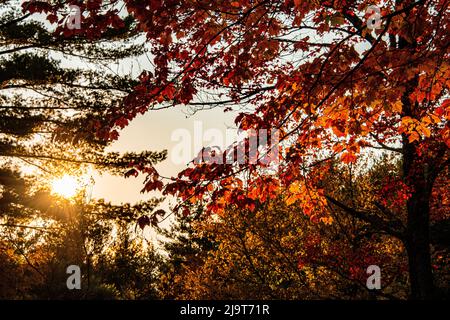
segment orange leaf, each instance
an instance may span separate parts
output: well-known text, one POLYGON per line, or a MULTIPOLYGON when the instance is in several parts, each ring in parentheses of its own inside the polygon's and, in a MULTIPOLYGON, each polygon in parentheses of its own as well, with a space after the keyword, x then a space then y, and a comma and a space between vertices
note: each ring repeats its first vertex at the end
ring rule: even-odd
POLYGON ((419 141, 420 139, 420 137, 418 133, 416 132, 411 132, 411 134, 409 136, 409 142, 411 143, 415 141, 419 141))
POLYGON ((296 195, 292 195, 288 197, 285 201, 286 205, 290 206, 291 205, 297 201, 297 197, 296 195))
POLYGON ((403 105, 401 101, 399 100, 397 101, 392 105, 392 109, 394 112, 401 113, 403 105))
POLYGON ((345 152, 347 153, 342 154, 341 159, 344 163, 352 163, 356 161, 357 159, 356 155, 355 154, 350 152, 345 152))

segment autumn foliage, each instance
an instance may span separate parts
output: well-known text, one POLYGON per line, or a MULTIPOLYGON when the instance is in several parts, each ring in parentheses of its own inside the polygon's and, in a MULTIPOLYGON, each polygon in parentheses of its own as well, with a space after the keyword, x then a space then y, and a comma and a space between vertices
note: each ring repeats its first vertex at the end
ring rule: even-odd
MULTIPOLYGON (((430 298, 436 295, 436 277, 433 273, 430 229, 433 223, 448 217, 448 175, 450 132, 448 121, 450 116, 449 0, 403 0, 378 1, 356 0, 334 1, 294 0, 191 1, 159 0, 140 1, 124 0, 127 12, 133 16, 140 31, 145 33, 153 55, 154 68, 141 74, 137 85, 118 107, 110 108, 108 124, 97 129, 100 137, 111 140, 117 139, 119 131, 138 115, 158 109, 186 105, 193 107, 223 107, 226 112, 247 106, 236 118, 236 124, 241 130, 277 128, 280 132, 279 165, 277 172, 266 171, 268 165, 202 163, 190 166, 169 181, 163 180, 155 170, 132 162, 133 175, 141 172, 149 176, 144 191, 162 191, 164 195, 176 196, 179 202, 173 211, 190 215, 193 204, 204 207, 205 215, 222 217, 226 221, 234 220, 239 229, 249 216, 257 216, 256 223, 275 214, 267 206, 276 206, 295 225, 296 213, 306 215, 310 221, 329 228, 337 223, 332 213, 336 210, 403 244, 407 261, 411 297, 430 298), (360 166, 361 159, 373 150, 372 159, 393 154, 399 167, 371 180, 357 170, 349 180, 351 193, 346 196, 327 185, 327 180, 336 173, 336 163, 349 168, 360 166), (381 8, 381 27, 375 30, 368 29, 366 9, 370 4, 381 8)), ((310 250, 332 255, 341 254, 348 263, 345 276, 357 280, 362 267, 378 259, 365 253, 388 249, 380 239, 374 239, 363 252, 327 242, 326 249, 321 245, 328 235, 313 232, 303 238, 303 225, 298 225, 299 230, 292 231, 292 241, 303 239, 306 253, 310 250)), ((90 1, 83 9, 82 29, 68 32, 62 25, 56 30, 70 37, 95 37, 111 29, 121 29, 120 15, 112 0, 110 10, 99 12, 100 1, 90 1)), ((58 23, 53 15, 58 6, 37 3, 27 9, 47 13, 50 22, 58 23)), ((309 262, 298 256, 296 272, 309 262)), ((353 225, 348 222, 344 225, 351 230, 353 225)), ((293 259, 295 252, 286 252, 293 259)), ((328 268, 334 267, 328 258, 328 268)), ((369 160, 367 166, 375 165, 369 160)))

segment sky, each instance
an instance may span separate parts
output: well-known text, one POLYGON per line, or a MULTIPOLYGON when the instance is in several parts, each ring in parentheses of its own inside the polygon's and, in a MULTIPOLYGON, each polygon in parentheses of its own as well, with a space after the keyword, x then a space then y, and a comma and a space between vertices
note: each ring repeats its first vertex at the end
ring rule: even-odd
MULTIPOLYGON (((156 165, 156 168, 161 175, 169 177, 174 176, 186 167, 173 159, 178 160, 173 155, 181 141, 175 139, 179 133, 187 133, 191 143, 192 153, 194 148, 194 133, 196 128, 203 127, 202 133, 207 133, 210 129, 217 130, 225 135, 228 128, 234 124, 235 112, 224 113, 221 108, 198 112, 192 116, 188 116, 181 106, 175 108, 151 111, 134 119, 129 126, 122 131, 118 140, 109 147, 106 151, 127 152, 138 152, 146 150, 157 151, 168 150, 168 156, 166 160, 156 165)), ((92 190, 92 198, 103 199, 117 205, 128 203, 132 204, 152 198, 161 196, 160 192, 141 193, 145 176, 131 177, 127 179, 123 177, 106 174, 100 175, 97 171, 93 176, 95 183, 92 190)), ((176 199, 168 197, 159 205, 158 209, 164 209, 168 214, 160 227, 165 228, 169 227, 173 221, 173 215, 169 214, 176 204, 176 199)), ((157 247, 164 237, 151 228, 146 228, 144 233, 146 238, 157 247)), ((203 139, 203 145, 210 145, 209 141, 203 139)))
MULTIPOLYGON (((151 111, 137 118, 121 132, 120 138, 107 149, 107 151, 126 152, 138 152, 146 150, 155 151, 168 150, 168 158, 155 166, 161 176, 172 177, 185 168, 187 163, 180 164, 181 160, 178 157, 181 144, 191 140, 190 146, 191 152, 186 151, 186 156, 192 155, 191 160, 200 150, 202 144, 206 146, 215 143, 210 141, 207 136, 215 133, 212 129, 217 131, 215 136, 224 139, 229 132, 229 128, 234 128, 234 120, 237 112, 230 112, 224 113, 221 108, 201 111, 189 116, 184 107, 176 107, 175 108, 151 111), (181 140, 181 135, 186 138, 181 140)), ((158 195, 158 193, 151 193, 141 194, 140 191, 143 187, 144 176, 126 179, 122 177, 96 173, 94 177, 95 183, 92 194, 93 198, 103 198, 115 204, 128 202, 133 203, 158 195)))

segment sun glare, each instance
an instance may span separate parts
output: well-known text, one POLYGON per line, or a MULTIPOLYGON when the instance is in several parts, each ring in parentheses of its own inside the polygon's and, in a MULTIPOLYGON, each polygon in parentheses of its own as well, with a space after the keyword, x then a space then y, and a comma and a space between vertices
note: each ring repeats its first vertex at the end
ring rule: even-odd
POLYGON ((52 191, 53 193, 63 197, 66 198, 70 198, 74 197, 77 193, 80 187, 80 185, 76 178, 75 178, 71 176, 65 175, 62 177, 54 180, 51 185, 52 191))

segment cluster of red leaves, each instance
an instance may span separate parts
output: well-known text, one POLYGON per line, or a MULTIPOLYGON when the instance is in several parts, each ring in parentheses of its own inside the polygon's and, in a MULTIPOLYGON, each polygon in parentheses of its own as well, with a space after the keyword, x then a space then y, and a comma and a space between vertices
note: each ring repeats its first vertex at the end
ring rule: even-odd
MULTIPOLYGON (((278 181, 265 189, 261 187, 261 175, 253 166, 204 164, 189 167, 165 185, 150 171, 145 190, 163 190, 165 194, 177 195, 187 206, 198 201, 207 205, 212 212, 220 212, 224 205, 233 204, 252 209, 276 191, 274 185, 290 185, 294 181, 284 181, 306 176, 297 173, 301 167, 306 170, 330 155, 338 156, 343 163, 354 163, 365 147, 385 147, 394 140, 410 144, 416 156, 428 140, 450 146, 448 91, 450 87, 450 67, 448 61, 449 26, 448 3, 444 0, 405 1, 400 4, 388 6, 384 1, 352 0, 341 1, 253 0, 230 1, 124 0, 125 7, 136 20, 140 30, 146 34, 154 59, 154 70, 142 72, 140 83, 119 108, 110 111, 110 124, 98 129, 99 135, 108 140, 118 139, 118 132, 138 115, 157 108, 198 102, 197 91, 221 92, 219 96, 237 104, 244 102, 252 105, 254 112, 240 113, 235 122, 241 129, 279 128, 282 140, 291 144, 284 150, 278 181), (360 18, 370 4, 382 7, 383 27, 372 33, 360 18), (237 178, 245 172, 246 184, 237 178), (317 42, 317 38, 330 40, 317 42)), ((100 1, 91 1, 84 5, 72 0, 66 3, 80 5, 83 16, 82 30, 72 32, 93 38, 109 28, 120 28, 121 20, 112 0, 110 10, 100 12, 100 1)), ((303 193, 315 195, 302 197, 306 211, 320 203, 320 188, 314 190, 319 179, 307 173, 303 193)), ((54 14, 58 8, 38 3, 31 10, 54 14)), ((408 195, 401 191, 391 203, 403 203, 408 195)), ((433 166, 438 158, 428 157, 426 163, 433 166)))
POLYGON ((413 190, 406 184, 398 178, 387 176, 382 184, 379 194, 379 198, 384 206, 389 208, 394 211, 398 208, 404 208, 408 199, 410 198, 413 190))
POLYGON ((358 246, 352 246, 349 242, 345 245, 341 242, 329 243, 331 242, 325 242, 323 238, 318 235, 306 236, 302 252, 297 255, 298 268, 301 270, 307 266, 311 265, 318 266, 326 266, 331 270, 350 280, 357 281, 365 286, 366 281, 368 276, 367 271, 368 266, 373 265, 379 266, 385 273, 383 274, 385 286, 390 282, 389 278, 398 275, 398 272, 403 272, 407 271, 407 265, 398 261, 395 252, 389 252, 389 248, 380 247, 379 241, 368 241, 363 244, 359 241, 358 246), (390 274, 386 271, 397 268, 396 272, 390 274), (388 265, 390 268, 383 268, 388 265))
POLYGON ((124 27, 124 22, 119 15, 119 11, 114 6, 119 2, 116 0, 111 1, 106 6, 102 0, 92 0, 86 1, 70 0, 53 3, 46 1, 29 1, 23 2, 22 7, 25 12, 34 13, 46 13, 48 21, 52 24, 58 24, 54 35, 62 35, 65 37, 84 37, 91 40, 100 38, 109 29, 117 30, 124 27), (72 6, 76 6, 79 10, 80 17, 80 28, 70 28, 66 21, 71 18, 75 13, 70 10, 72 6))

